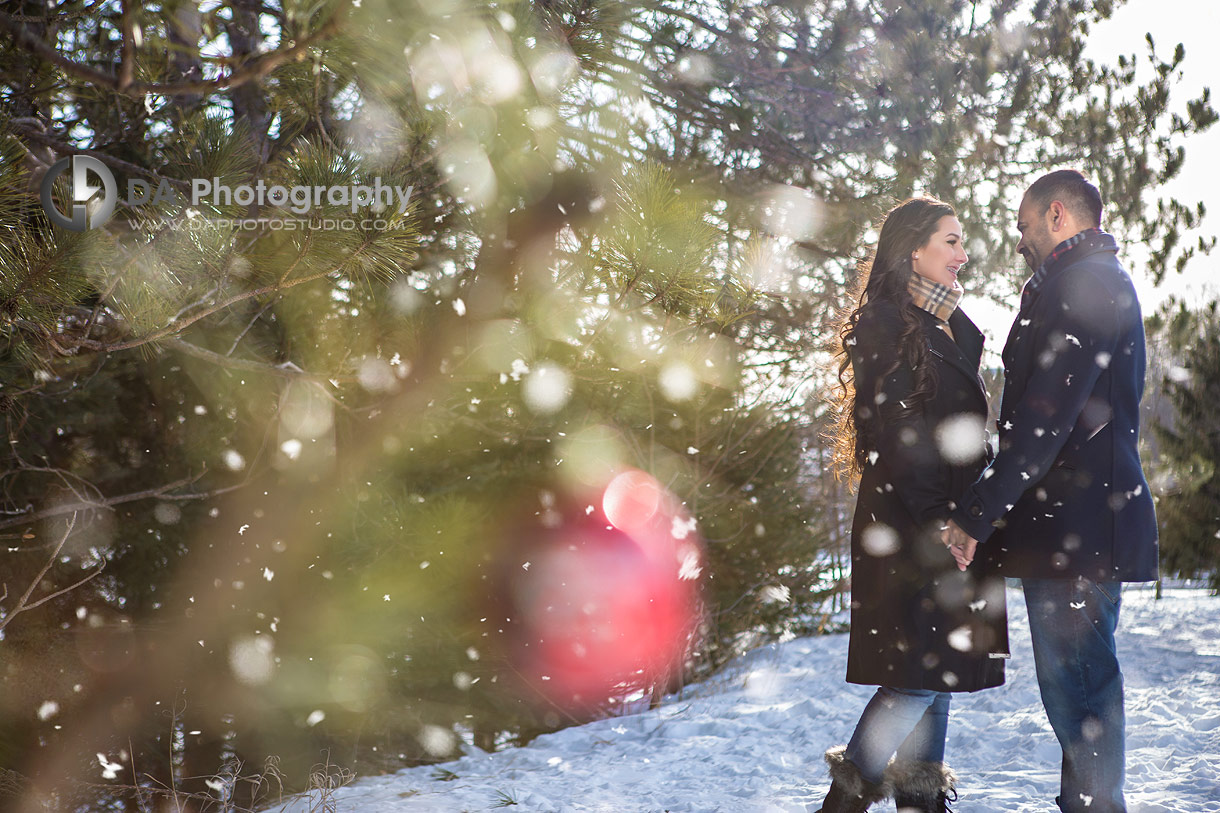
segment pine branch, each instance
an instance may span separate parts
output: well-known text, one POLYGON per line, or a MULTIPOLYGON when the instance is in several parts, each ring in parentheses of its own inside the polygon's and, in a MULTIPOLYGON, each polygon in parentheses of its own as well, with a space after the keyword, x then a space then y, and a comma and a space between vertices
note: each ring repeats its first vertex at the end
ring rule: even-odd
MULTIPOLYGON (((84 335, 62 332, 54 332, 39 324, 23 319, 11 321, 12 326, 35 334, 59 356, 72 356, 82 349, 99 353, 107 353, 133 349, 150 343, 164 341, 173 348, 205 361, 227 367, 281 376, 326 382, 350 383, 359 379, 349 376, 330 376, 310 374, 293 365, 271 365, 251 360, 235 359, 187 342, 175 337, 194 323, 241 302, 281 291, 339 273, 341 268, 332 268, 291 280, 285 279, 300 263, 304 255, 303 250, 276 283, 236 294, 183 318, 181 310, 167 325, 144 336, 114 343, 110 343, 88 338, 88 327, 84 335)), ((350 262, 365 253, 374 242, 375 234, 370 234, 343 262, 350 262)), ((188 308, 204 303, 198 302, 188 308)))
MULTIPOLYGON (((53 592, 33 602, 29 602, 31 597, 58 558, 66 542, 76 523, 76 512, 72 518, 57 545, 36 577, 32 579, 29 585, 12 610, 4 613, 0 620, 0 631, 4 630, 12 620, 22 613, 34 609, 83 585, 101 573, 105 566, 105 562, 88 575, 69 586, 53 592)), ((7 584, 5 584, 2 600, 8 596, 7 584)))
MULTIPOLYGON (((153 94, 171 97, 189 95, 203 95, 236 88, 249 82, 260 80, 284 63, 302 59, 308 49, 340 32, 347 6, 336 11, 327 22, 311 34, 291 46, 261 55, 243 66, 218 79, 176 83, 138 82, 132 80, 130 73, 134 73, 134 64, 128 64, 128 54, 134 61, 134 49, 129 45, 132 32, 128 30, 128 22, 124 22, 123 43, 124 61, 117 76, 81 64, 60 54, 57 49, 42 40, 11 15, 0 11, 0 28, 10 32, 18 45, 79 78, 126 95, 137 97, 153 94)), ((125 21, 129 18, 125 9, 125 21)))
POLYGON ((319 383, 355 383, 359 381, 358 376, 331 376, 309 373, 291 362, 285 362, 277 365, 246 359, 235 358, 215 352, 178 338, 165 340, 165 346, 210 363, 227 368, 262 373, 275 376, 312 381, 319 383))
POLYGON ((51 20, 58 22, 73 19, 77 19, 94 15, 107 0, 93 0, 77 11, 68 11, 64 8, 71 4, 71 0, 67 0, 56 7, 48 7, 48 13, 40 16, 17 14, 11 16, 15 21, 36 24, 45 24, 51 20))
MULTIPOLYGON (((29 472, 33 472, 53 475, 61 481, 66 489, 72 493, 80 502, 90 502, 91 498, 81 491, 91 492, 100 498, 101 490, 84 478, 66 469, 44 466, 31 466, 24 463, 15 452, 16 461, 22 465, 5 473, 5 476, 29 472)), ((15 516, 21 512, 7 512, 15 516)))
MULTIPOLYGON (((0 520, 0 529, 26 524, 47 518, 87 510, 106 508, 153 497, 174 498, 166 493, 194 482, 205 474, 206 470, 196 474, 155 488, 112 497, 96 499, 83 499, 76 502, 62 504, 36 512, 20 514, 8 519, 0 520)), ((203 493, 200 498, 212 495, 203 493)))
MULTIPOLYGON (((143 337, 103 347, 106 352, 111 352, 130 349, 179 333, 187 327, 203 318, 225 309, 236 303, 267 294, 275 293, 299 285, 339 273, 341 268, 332 268, 289 281, 284 281, 283 276, 277 283, 234 295, 185 319, 180 323, 172 322, 163 328, 143 337)), ((362 254, 372 244, 372 235, 344 261, 349 262, 362 254)))
POLYGON ((30 125, 27 120, 18 119, 9 122, 12 128, 29 140, 50 148, 63 155, 79 154, 93 157, 114 168, 158 182, 165 180, 181 189, 190 189, 190 184, 186 181, 164 177, 146 168, 92 149, 78 147, 59 140, 49 135, 43 130, 30 125))

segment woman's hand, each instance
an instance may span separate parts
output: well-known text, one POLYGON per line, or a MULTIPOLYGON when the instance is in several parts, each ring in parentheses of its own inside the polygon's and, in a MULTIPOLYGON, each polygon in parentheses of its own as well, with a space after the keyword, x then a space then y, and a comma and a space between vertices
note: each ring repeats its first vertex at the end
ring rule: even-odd
POLYGON ((960 571, 965 571, 974 558, 978 543, 975 539, 971 537, 952 520, 948 520, 946 525, 942 527, 942 542, 947 546, 954 557, 960 571))

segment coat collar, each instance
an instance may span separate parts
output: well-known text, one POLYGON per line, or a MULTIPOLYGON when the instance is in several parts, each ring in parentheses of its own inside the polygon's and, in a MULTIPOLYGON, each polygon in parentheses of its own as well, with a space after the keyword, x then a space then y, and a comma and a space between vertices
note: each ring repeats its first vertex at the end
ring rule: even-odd
POLYGON ((1102 251, 1118 252, 1117 242, 1113 236, 1097 228, 1090 228, 1080 232, 1057 245, 1027 281, 1022 292, 1022 303, 1031 298, 1046 281, 1056 275, 1069 265, 1089 255, 1102 251))

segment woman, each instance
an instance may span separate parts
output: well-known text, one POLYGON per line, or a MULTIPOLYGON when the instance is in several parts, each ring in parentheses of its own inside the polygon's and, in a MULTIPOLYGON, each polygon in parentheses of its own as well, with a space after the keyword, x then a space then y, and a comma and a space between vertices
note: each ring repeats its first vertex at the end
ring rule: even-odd
POLYGON ((852 530, 851 617, 847 681, 880 686, 863 713, 849 744, 826 751, 833 782, 821 813, 860 811, 893 794, 899 811, 948 811, 948 801, 956 800, 955 777, 944 762, 950 695, 1002 685, 1008 649, 1003 578, 989 576, 985 550, 963 573, 939 534, 952 508, 951 495, 963 494, 985 467, 990 451, 983 428, 989 405, 978 371, 984 337, 957 305, 962 293, 956 276, 966 262, 961 225, 948 203, 920 196, 899 204, 886 215, 873 259, 862 280, 858 304, 840 325, 840 390, 836 405, 840 424, 834 438, 840 469, 860 478, 852 530))

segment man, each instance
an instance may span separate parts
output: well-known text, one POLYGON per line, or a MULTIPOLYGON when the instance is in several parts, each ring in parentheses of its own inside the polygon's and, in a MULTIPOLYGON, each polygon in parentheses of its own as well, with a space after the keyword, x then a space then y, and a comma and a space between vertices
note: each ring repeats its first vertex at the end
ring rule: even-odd
POLYGON ((1114 642, 1123 583, 1157 579, 1157 529, 1152 499, 1138 456, 1139 403, 1144 386, 1145 344, 1140 308, 1130 278, 1118 260, 1115 238, 1099 229, 1103 202, 1097 188, 1075 170, 1060 170, 1041 177, 1026 191, 1018 212, 1019 251, 1033 272, 1022 293, 1020 309, 1003 351, 1005 374, 997 458, 959 501, 942 535, 963 570, 976 555, 987 559, 1002 575, 1021 578, 1028 608, 1036 670, 1044 706, 1063 752, 1059 808, 1066 813, 1111 813, 1124 810, 1125 743, 1122 678, 1114 642))

